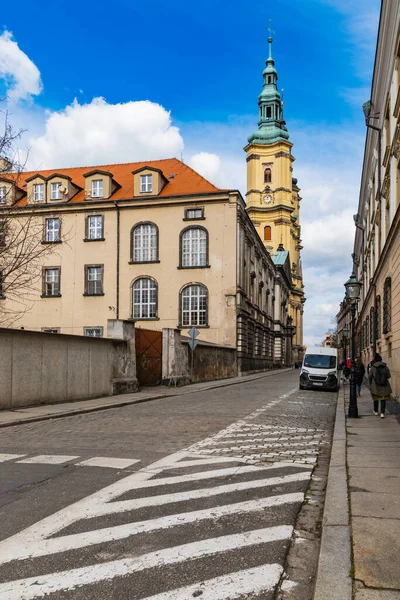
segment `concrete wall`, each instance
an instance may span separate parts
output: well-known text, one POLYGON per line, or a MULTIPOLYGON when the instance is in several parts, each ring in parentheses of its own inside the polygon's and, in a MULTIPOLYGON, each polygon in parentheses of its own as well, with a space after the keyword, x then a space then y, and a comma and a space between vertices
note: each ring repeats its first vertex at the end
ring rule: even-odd
POLYGON ((133 324, 120 325, 120 339, 95 338, 0 328, 0 354, 2 358, 2 365, 0 371, 0 409, 9 409, 26 406, 55 403, 104 396, 116 393, 138 390, 135 371, 134 332, 133 324))

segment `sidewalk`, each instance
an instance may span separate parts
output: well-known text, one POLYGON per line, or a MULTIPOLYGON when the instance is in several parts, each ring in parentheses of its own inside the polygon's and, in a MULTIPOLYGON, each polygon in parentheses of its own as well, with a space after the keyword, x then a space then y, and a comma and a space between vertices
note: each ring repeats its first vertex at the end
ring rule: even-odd
POLYGON ((0 411, 0 427, 6 427, 28 422, 40 421, 108 409, 165 398, 185 395, 206 390, 240 384, 279 374, 289 372, 294 369, 277 369, 251 375, 198 383, 181 387, 167 387, 163 386, 149 387, 135 393, 115 396, 109 396, 87 400, 37 406, 0 411))
POLYGON ((373 414, 372 398, 366 385, 362 390, 362 396, 358 399, 359 419, 347 419, 349 388, 347 383, 339 392, 336 421, 327 487, 321 539, 321 545, 314 600, 400 600, 400 424, 397 419, 400 415, 386 413, 386 418, 382 419, 373 414))

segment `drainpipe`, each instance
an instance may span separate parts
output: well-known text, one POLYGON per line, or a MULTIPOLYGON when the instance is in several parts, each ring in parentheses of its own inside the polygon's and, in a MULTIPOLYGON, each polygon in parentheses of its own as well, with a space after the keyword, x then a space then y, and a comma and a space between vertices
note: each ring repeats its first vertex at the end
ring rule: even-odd
POLYGON ((116 319, 119 320, 119 298, 120 276, 120 215, 119 206, 116 200, 114 203, 117 213, 117 243, 116 266, 116 319))

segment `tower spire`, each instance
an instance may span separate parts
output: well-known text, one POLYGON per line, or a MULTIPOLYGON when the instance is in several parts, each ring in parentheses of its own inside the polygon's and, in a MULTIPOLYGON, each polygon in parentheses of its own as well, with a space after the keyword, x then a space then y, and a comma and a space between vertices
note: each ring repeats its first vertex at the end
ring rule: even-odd
POLYGON ((258 98, 259 112, 259 117, 258 130, 248 138, 249 143, 264 144, 271 144, 281 140, 288 140, 289 136, 283 116, 282 102, 280 94, 277 87, 278 75, 275 66, 275 62, 272 55, 273 33, 272 29, 268 28, 269 33, 268 44, 268 58, 266 62, 266 66, 263 72, 263 88, 258 98))

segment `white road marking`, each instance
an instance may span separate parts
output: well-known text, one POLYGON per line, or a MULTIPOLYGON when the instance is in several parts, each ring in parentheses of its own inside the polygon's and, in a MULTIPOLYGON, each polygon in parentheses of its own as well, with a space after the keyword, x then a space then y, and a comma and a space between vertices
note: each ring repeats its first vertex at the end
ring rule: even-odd
POLYGON ((4 564, 16 559, 32 555, 41 542, 78 520, 120 513, 153 506, 160 506, 173 503, 212 497, 239 491, 282 485, 296 482, 307 481, 310 477, 309 466, 301 465, 306 470, 289 475, 260 480, 256 480, 207 488, 147 497, 121 501, 110 501, 115 497, 121 495, 122 487, 127 488, 122 491, 130 491, 126 486, 126 480, 141 476, 148 475, 148 473, 138 472, 78 502, 31 526, 9 538, 0 542, 0 564, 4 564), (115 492, 118 486, 118 493, 115 492))
MULTIPOLYGON (((265 436, 266 437, 250 437, 247 443, 253 443, 258 441, 267 443, 271 442, 275 442, 294 441, 295 446, 299 441, 306 440, 304 441, 311 440, 316 441, 316 436, 310 435, 306 435, 304 436, 278 437, 274 437, 270 438, 265 436)), ((228 439, 218 439, 213 442, 207 442, 207 444, 200 444, 197 446, 201 447, 215 445, 229 444, 236 443, 244 442, 246 440, 228 439)), ((233 435, 228 437, 234 437, 233 435)))
POLYGON ((234 600, 244 595, 253 594, 257 594, 273 590, 278 583, 282 574, 283 570, 282 566, 278 564, 269 564, 232 573, 195 584, 145 598, 144 600, 187 600, 198 596, 200 600, 234 600))
POLYGON ((12 581, 0 585, 0 598, 7 598, 7 600, 32 600, 59 591, 67 590, 71 591, 78 587, 135 573, 152 568, 175 564, 208 556, 212 556, 223 552, 232 551, 270 542, 289 540, 292 534, 293 528, 286 525, 203 540, 160 550, 135 558, 123 559, 102 563, 90 566, 12 581))
POLYGON ((34 548, 27 549, 24 555, 18 554, 18 560, 30 559, 52 554, 69 551, 98 544, 124 539, 139 534, 168 529, 174 527, 211 519, 216 520, 222 517, 263 511, 268 508, 303 502, 305 494, 298 492, 231 504, 189 512, 169 515, 155 519, 108 527, 86 532, 47 539, 36 544, 34 548))
POLYGON ((236 462, 240 462, 244 463, 246 459, 242 459, 239 457, 211 457, 207 458, 200 458, 192 460, 185 460, 178 463, 174 463, 169 467, 165 467, 165 471, 167 469, 186 468, 189 467, 200 466, 209 464, 213 465, 214 464, 236 462))
POLYGON ((219 453, 232 452, 240 452, 244 450, 261 450, 267 448, 272 448, 276 449, 280 448, 291 447, 295 448, 298 447, 314 447, 319 445, 321 443, 318 441, 305 441, 302 443, 298 443, 294 444, 290 442, 288 443, 284 442, 282 443, 274 442, 270 443, 253 445, 253 441, 251 440, 246 444, 242 444, 239 446, 233 446, 226 448, 222 448, 218 447, 213 449, 211 446, 202 446, 200 452, 202 451, 206 452, 210 451, 214 451, 219 453))
POLYGON ((50 455, 40 455, 28 458, 18 461, 18 463, 41 464, 49 464, 56 465, 68 462, 75 460, 79 458, 79 456, 50 455))
POLYGON ((4 462, 19 458, 26 456, 25 454, 0 454, 0 462, 4 462))
POLYGON ((94 457, 75 464, 78 466, 82 466, 101 467, 117 469, 123 469, 128 467, 139 462, 139 459, 129 459, 106 457, 94 457))
MULTIPOLYGON (((204 498, 210 498, 214 496, 235 492, 272 486, 308 480, 311 474, 307 471, 273 478, 256 480, 230 484, 209 488, 205 488, 183 492, 179 492, 121 501, 116 501, 98 506, 93 506, 87 517, 96 517, 130 511, 152 506, 161 506, 166 504, 204 498)), ((0 551, 2 546, 0 541, 0 551)))

